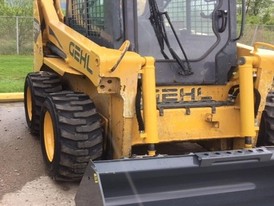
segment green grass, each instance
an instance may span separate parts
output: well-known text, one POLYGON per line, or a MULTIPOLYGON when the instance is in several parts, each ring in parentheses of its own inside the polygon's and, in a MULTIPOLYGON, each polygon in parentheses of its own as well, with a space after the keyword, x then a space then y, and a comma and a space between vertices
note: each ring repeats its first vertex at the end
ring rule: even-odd
POLYGON ((28 73, 32 71, 33 65, 33 56, 29 56, 9 55, 4 55, 0 56, 0 93, 15 92, 23 92, 24 87, 24 83, 25 77, 28 73))

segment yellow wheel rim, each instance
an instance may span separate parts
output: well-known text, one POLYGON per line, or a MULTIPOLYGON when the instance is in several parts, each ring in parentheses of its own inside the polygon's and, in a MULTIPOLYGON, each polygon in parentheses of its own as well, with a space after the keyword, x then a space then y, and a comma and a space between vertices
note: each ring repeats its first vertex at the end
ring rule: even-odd
POLYGON ((27 111, 30 122, 32 119, 32 103, 31 90, 29 86, 27 89, 27 111))
POLYGON ((52 119, 50 113, 48 111, 45 113, 44 122, 44 141, 45 149, 47 156, 48 160, 51 162, 52 162, 54 155, 54 147, 55 149, 54 136, 53 124, 52 119))

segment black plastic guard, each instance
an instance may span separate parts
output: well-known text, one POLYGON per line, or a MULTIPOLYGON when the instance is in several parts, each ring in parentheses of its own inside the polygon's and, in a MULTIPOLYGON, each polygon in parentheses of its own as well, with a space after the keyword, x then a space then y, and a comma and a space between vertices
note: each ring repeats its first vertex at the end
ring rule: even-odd
POLYGON ((155 206, 176 205, 180 206, 184 205, 189 206, 227 206, 231 205, 252 206, 259 206, 274 205, 274 165, 273 148, 257 148, 250 150, 241 150, 220 152, 200 153, 184 156, 158 157, 152 158, 130 159, 95 162, 90 162, 81 183, 75 199, 77 205, 81 206, 86 205, 98 206, 105 205, 109 206, 120 205, 136 205, 155 206))

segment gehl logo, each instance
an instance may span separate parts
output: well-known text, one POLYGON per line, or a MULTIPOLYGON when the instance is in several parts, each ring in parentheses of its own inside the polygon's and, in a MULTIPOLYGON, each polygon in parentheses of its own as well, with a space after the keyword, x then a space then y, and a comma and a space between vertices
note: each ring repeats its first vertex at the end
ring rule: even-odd
POLYGON ((156 90, 157 102, 175 102, 192 101, 196 101, 202 98, 202 89, 200 88, 191 88, 185 89, 187 88, 183 88, 177 87, 179 88, 157 88, 156 90))
POLYGON ((85 69, 91 73, 91 74, 93 73, 92 70, 89 65, 90 63, 90 55, 82 50, 79 46, 72 42, 70 42, 69 45, 69 51, 70 55, 74 58, 73 59, 80 63, 83 67, 85 69))

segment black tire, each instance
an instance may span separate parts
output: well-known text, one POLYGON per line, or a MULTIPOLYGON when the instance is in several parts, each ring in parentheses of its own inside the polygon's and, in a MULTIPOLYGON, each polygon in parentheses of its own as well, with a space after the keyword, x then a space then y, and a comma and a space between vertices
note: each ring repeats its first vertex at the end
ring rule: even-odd
POLYGON ((260 127, 258 138, 258 142, 257 146, 267 146, 274 145, 274 92, 270 92, 267 97, 266 102, 265 110, 263 112, 260 127))
POLYGON ((84 173, 90 159, 94 160, 102 158, 103 150, 103 138, 101 124, 101 119, 97 112, 94 104, 86 94, 67 91, 49 94, 42 107, 41 118, 41 125, 40 132, 42 153, 50 176, 56 180, 69 181, 80 180, 84 173), (51 136, 47 134, 44 134, 45 128, 48 128, 48 116, 50 115, 53 127, 52 131, 53 135, 54 147, 53 149, 50 144, 47 149, 45 141, 50 140, 51 136), (52 149, 53 154, 50 153, 52 149))
POLYGON ((57 92, 62 90, 62 87, 60 79, 58 75, 54 73, 50 72, 40 71, 41 72, 37 72, 29 73, 27 76, 25 80, 24 93, 24 101, 25 113, 26 121, 31 133, 35 135, 39 135, 41 107, 48 93, 57 92))

